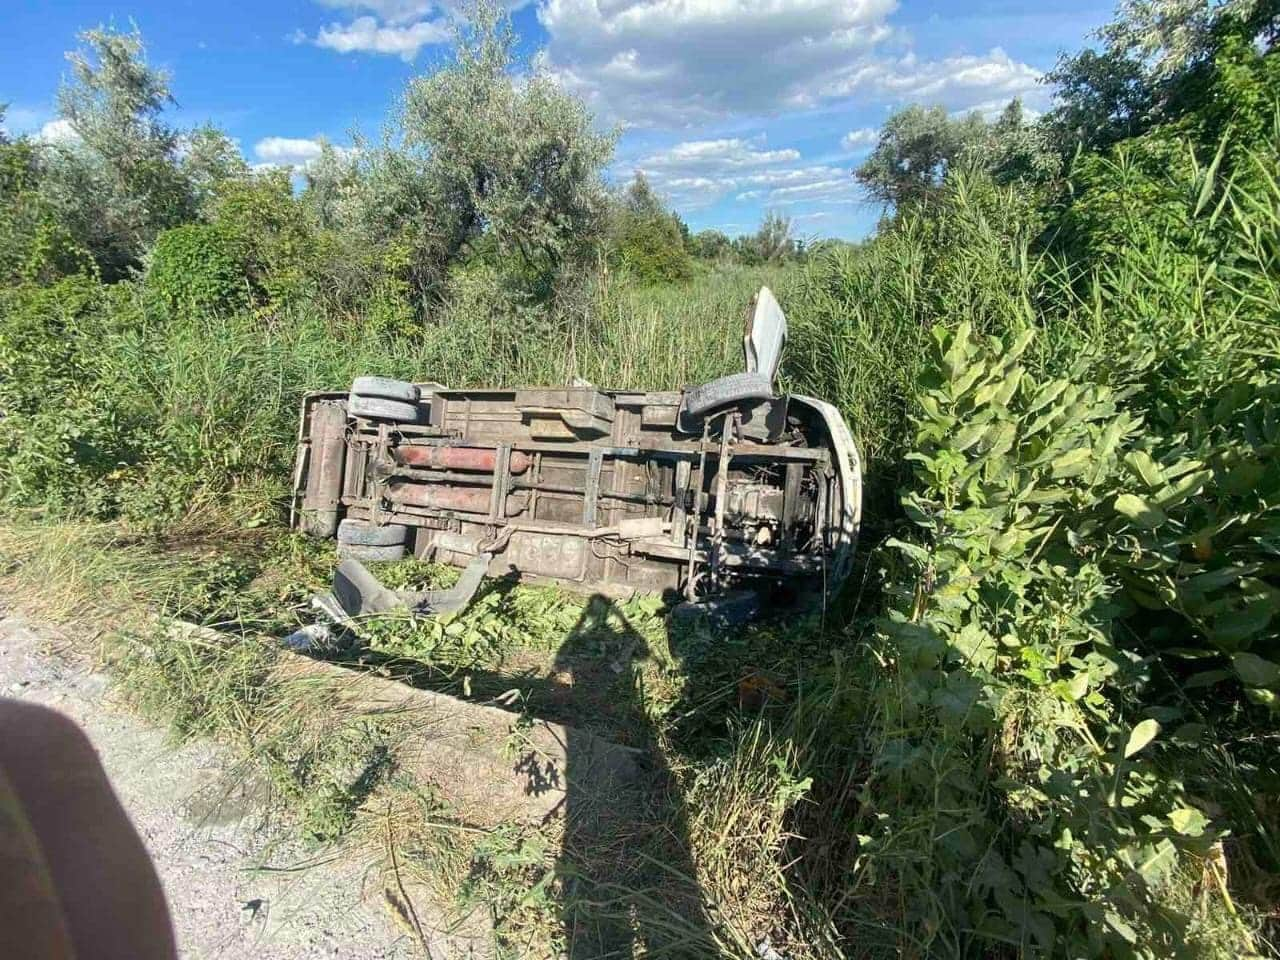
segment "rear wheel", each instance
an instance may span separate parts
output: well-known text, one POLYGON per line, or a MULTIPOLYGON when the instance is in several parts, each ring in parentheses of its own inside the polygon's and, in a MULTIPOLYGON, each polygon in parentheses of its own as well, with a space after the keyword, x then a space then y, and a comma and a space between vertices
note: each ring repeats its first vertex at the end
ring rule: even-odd
POLYGON ((378 376, 362 376, 354 379, 350 391, 352 395, 400 401, 412 404, 417 403, 420 397, 419 387, 406 381, 378 376))
POLYGON ((760 595, 753 590, 739 589, 701 601, 680 603, 672 610, 671 617, 678 622, 689 622, 701 619, 714 629, 722 630, 747 624, 759 616, 762 608, 760 595))
POLYGON ((407 539, 408 527, 400 524, 374 525, 362 520, 352 519, 343 519, 338 527, 337 537, 339 544, 362 546, 388 546, 403 545, 407 539))
POLYGON ((363 561, 397 561, 403 559, 406 555, 406 549, 404 543, 382 546, 339 543, 337 552, 340 559, 353 559, 363 561))
POLYGON ((416 405, 409 402, 351 394, 348 400, 348 413, 353 416, 390 421, 400 423, 410 423, 418 421, 418 409, 416 405))

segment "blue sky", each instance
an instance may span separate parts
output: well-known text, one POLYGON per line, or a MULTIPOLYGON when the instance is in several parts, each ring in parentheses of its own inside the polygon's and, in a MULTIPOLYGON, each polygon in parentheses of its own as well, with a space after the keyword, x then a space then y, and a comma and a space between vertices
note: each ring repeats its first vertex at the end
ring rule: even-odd
MULTIPOLYGON (((622 129, 611 177, 622 181, 641 168, 695 229, 718 227, 732 234, 753 229, 767 208, 790 214, 800 235, 859 237, 870 231, 880 213, 858 191, 849 172, 874 142, 874 131, 892 110, 911 101, 993 112, 1016 94, 1033 110, 1046 107, 1049 91, 1037 81, 1063 51, 1074 50, 1112 14, 1112 0, 594 0, 531 0, 512 7, 524 53, 587 101, 601 126, 622 129)), ((303 164, 317 151, 317 137, 348 144, 353 129, 376 136, 408 79, 448 55, 447 21, 456 0, 310 0, 198 3, 169 0, 110 0, 84 3, 19 3, 6 9, 6 56, 0 60, 0 102, 10 102, 6 125, 11 131, 57 136, 54 96, 77 31, 104 23, 141 28, 152 64, 170 71, 176 100, 172 121, 181 127, 211 121, 236 139, 250 162, 303 164)))

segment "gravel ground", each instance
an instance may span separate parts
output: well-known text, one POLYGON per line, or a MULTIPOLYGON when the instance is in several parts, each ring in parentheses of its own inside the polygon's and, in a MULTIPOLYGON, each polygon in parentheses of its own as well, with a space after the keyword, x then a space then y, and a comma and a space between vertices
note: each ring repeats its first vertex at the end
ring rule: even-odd
MULTIPOLYGON (((167 898, 182 958, 263 958, 267 960, 337 957, 358 959, 422 957, 424 951, 393 920, 381 901, 377 876, 360 865, 337 859, 315 861, 315 854, 287 844, 254 810, 253 787, 236 774, 231 759, 215 744, 201 741, 174 748, 163 733, 111 703, 105 676, 91 670, 63 635, 0 608, 0 695, 38 702, 68 714, 84 729, 100 756, 107 773, 156 864, 167 898)), ((475 945, 442 938, 429 946, 435 958, 476 955, 475 945)), ((431 926, 422 904, 417 905, 421 920, 431 926)))

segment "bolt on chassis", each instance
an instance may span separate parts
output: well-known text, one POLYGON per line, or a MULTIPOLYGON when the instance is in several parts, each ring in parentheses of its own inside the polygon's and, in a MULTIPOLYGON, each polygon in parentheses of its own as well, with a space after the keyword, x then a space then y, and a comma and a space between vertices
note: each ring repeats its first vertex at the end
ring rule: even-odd
POLYGON ((763 601, 821 599, 839 586, 849 572, 860 523, 861 467, 854 441, 838 410, 823 400, 775 394, 774 380, 786 336, 786 321, 770 290, 763 287, 752 303, 743 340, 747 369, 705 384, 669 392, 606 390, 590 386, 456 389, 377 377, 358 377, 347 393, 309 393, 302 405, 291 523, 313 538, 337 538, 340 559, 332 593, 316 599, 317 605, 340 623, 358 616, 396 611, 428 615, 464 608, 484 576, 518 575, 614 596, 653 592, 726 623, 755 616, 763 601), (361 563, 410 555, 466 567, 453 590, 412 593, 386 590, 361 563))

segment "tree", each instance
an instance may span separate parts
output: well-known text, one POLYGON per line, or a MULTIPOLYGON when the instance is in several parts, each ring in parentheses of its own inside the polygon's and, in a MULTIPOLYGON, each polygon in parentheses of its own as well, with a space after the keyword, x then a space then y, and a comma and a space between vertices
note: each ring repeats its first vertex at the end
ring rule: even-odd
POLYGON ((1028 123, 1025 119, 1021 100, 1016 98, 1007 105, 994 123, 990 125, 980 149, 970 148, 971 153, 966 159, 986 169, 997 183, 1006 184, 1015 182, 1036 183, 1056 177, 1062 170, 1061 158, 1052 147, 1044 129, 1038 123, 1028 123))
POLYGON ((1260 48, 1272 49, 1280 29, 1280 9, 1274 0, 1224 0, 1215 4, 1199 0, 1123 0, 1114 19, 1094 34, 1101 48, 1088 48, 1072 56, 1063 56, 1044 81, 1055 86, 1055 106, 1045 117, 1045 126, 1062 155, 1070 156, 1077 150, 1098 151, 1197 109, 1203 101, 1204 77, 1225 45, 1239 38, 1260 48))
POLYGON ((68 54, 73 75, 58 94, 59 115, 70 123, 75 139, 47 146, 42 190, 70 232, 85 244, 109 280, 126 274, 160 231, 193 218, 197 199, 178 161, 179 134, 161 120, 162 111, 172 100, 166 75, 147 66, 142 38, 137 31, 125 35, 101 27, 78 35, 86 47, 68 54))
POLYGON ((959 118, 950 117, 942 107, 909 106, 891 116, 882 130, 875 150, 853 173, 873 197, 900 210, 925 201, 943 184, 948 174, 961 165, 987 173, 998 184, 1020 183, 1039 184, 1058 176, 1063 163, 1040 125, 1026 121, 1020 99, 1014 98, 991 124, 975 111, 959 118))
POLYGON ((641 171, 637 171, 632 181, 615 204, 611 222, 611 258, 618 266, 644 282, 671 282, 686 278, 690 274, 691 266, 685 238, 686 229, 678 217, 667 208, 641 171))
POLYGON ((581 101, 563 91, 549 74, 535 68, 521 79, 516 74, 515 37, 507 14, 485 1, 468 11, 468 19, 457 28, 453 62, 412 82, 405 95, 401 126, 402 144, 416 159, 419 192, 434 214, 433 231, 445 256, 451 259, 483 237, 493 247, 514 294, 547 298, 571 266, 585 261, 604 233, 607 197, 600 173, 612 155, 613 137, 594 132, 591 118, 581 101))
POLYGON ((182 138, 181 170, 187 179, 197 208, 203 215, 208 216, 209 208, 220 188, 231 182, 247 179, 250 175, 250 170, 237 145, 222 131, 209 124, 191 131, 182 138))
POLYGON ((958 120, 952 119, 941 106, 929 107, 911 105, 892 115, 882 128, 877 146, 853 174, 872 197, 898 208, 923 201, 941 184, 948 170, 960 157, 966 148, 978 143, 985 134, 985 123, 976 112, 958 120))
POLYGON ((746 263, 753 265, 784 262, 796 255, 796 242, 792 235, 792 224, 790 218, 776 211, 767 211, 755 234, 741 236, 735 242, 734 247, 739 257, 746 263))
MULTIPOLYGON (((46 195, 44 188, 45 170, 41 145, 25 135, 12 139, 0 126, 0 284, 11 284, 23 281, 49 283, 66 274, 92 269, 92 262, 84 248, 67 228, 46 195)), ((0 125, 3 120, 3 105, 0 105, 0 125)))
POLYGON ((722 260, 732 256, 732 243, 729 237, 721 231, 713 229, 707 229, 699 232, 692 237, 692 251, 697 258, 707 260, 722 260))
POLYGON ((650 218, 667 215, 668 211, 663 201, 653 189, 643 171, 637 169, 623 196, 623 205, 630 213, 643 218, 650 218))

